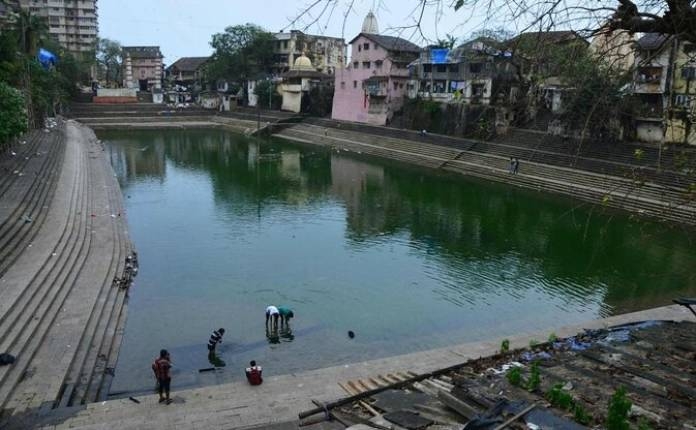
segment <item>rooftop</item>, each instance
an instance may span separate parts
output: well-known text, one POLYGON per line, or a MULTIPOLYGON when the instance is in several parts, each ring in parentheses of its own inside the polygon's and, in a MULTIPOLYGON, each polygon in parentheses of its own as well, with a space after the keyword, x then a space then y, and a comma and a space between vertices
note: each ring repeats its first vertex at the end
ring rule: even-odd
POLYGON ((379 45, 389 51, 395 51, 419 53, 422 50, 419 46, 405 39, 399 37, 375 34, 371 33, 360 33, 349 42, 353 43, 358 37, 363 36, 371 40, 379 45))
POLYGON ((124 57, 126 54, 132 58, 163 58, 159 46, 133 46, 125 47, 125 45, 122 49, 124 53, 124 57))
POLYGON ((211 57, 182 57, 168 67, 167 70, 174 68, 184 72, 191 72, 195 71, 211 57))

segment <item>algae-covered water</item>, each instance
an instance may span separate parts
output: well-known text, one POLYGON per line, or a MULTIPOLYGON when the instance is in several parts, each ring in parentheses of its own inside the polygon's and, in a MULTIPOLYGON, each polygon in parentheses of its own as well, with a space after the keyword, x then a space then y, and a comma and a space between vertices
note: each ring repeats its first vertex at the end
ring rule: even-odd
POLYGON ((112 393, 147 390, 153 386, 150 364, 161 347, 170 349, 175 366, 173 388, 243 379, 243 368, 252 358, 264 366, 266 375, 282 374, 554 327, 669 303, 674 296, 696 294, 696 235, 682 228, 665 226, 569 200, 505 186, 480 182, 322 148, 275 140, 254 140, 219 130, 109 131, 100 134, 123 189, 130 233, 140 256, 140 273, 131 291, 127 323, 112 393), (219 357, 228 364, 223 371, 198 373, 198 369, 209 367, 205 345, 212 328, 227 328, 219 357), (288 330, 266 332, 263 309, 270 304, 290 306, 296 314, 288 330), (354 340, 345 335, 349 329, 356 333, 354 340))

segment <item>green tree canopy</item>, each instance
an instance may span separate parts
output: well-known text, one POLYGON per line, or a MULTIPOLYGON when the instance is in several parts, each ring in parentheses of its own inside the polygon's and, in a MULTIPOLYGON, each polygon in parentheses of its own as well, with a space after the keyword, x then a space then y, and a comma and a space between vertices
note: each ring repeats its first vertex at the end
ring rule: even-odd
POLYGON ((215 50, 207 70, 208 79, 214 80, 222 78, 234 82, 242 82, 252 79, 261 74, 268 73, 273 61, 273 53, 275 41, 274 35, 253 24, 247 24, 227 27, 223 33, 213 34, 210 44, 215 50))
POLYGON ((121 82, 122 48, 119 42, 117 41, 105 38, 101 38, 98 40, 96 57, 100 72, 107 85, 114 84, 118 86, 121 82))

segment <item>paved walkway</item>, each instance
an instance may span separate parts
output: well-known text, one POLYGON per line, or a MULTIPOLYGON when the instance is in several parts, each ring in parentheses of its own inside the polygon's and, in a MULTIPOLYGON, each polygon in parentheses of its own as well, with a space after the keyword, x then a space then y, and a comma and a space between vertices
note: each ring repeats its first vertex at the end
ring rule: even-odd
MULTIPOLYGON (((173 393, 174 403, 170 405, 157 404, 157 395, 142 396, 137 398, 138 403, 128 399, 122 399, 90 404, 86 406, 53 411, 39 420, 35 417, 29 417, 26 423, 15 423, 15 428, 29 425, 49 429, 77 428, 84 429, 184 429, 227 429, 256 426, 295 421, 299 412, 313 408, 312 399, 328 401, 347 396, 336 383, 343 381, 399 371, 421 373, 457 364, 496 352, 502 339, 493 339, 488 342, 477 342, 393 357, 281 376, 267 376, 262 386, 252 387, 242 383, 234 383, 181 391, 173 393)), ((599 328, 631 322, 654 319, 677 320, 691 320, 694 316, 680 306, 668 306, 565 327, 552 327, 543 332, 522 334, 509 339, 511 348, 526 347, 532 339, 546 339, 552 331, 559 337, 570 336, 586 328, 599 328)))

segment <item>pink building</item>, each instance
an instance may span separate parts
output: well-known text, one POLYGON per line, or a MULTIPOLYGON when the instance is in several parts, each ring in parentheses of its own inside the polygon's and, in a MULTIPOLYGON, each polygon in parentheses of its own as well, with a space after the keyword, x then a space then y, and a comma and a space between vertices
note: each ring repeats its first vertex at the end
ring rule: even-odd
POLYGON ((379 35, 375 15, 371 11, 365 18, 361 33, 349 42, 351 46, 351 62, 343 68, 336 70, 332 115, 333 119, 384 125, 390 120, 394 112, 402 107, 409 79, 408 65, 419 56, 420 48, 409 41, 398 37, 379 35))

